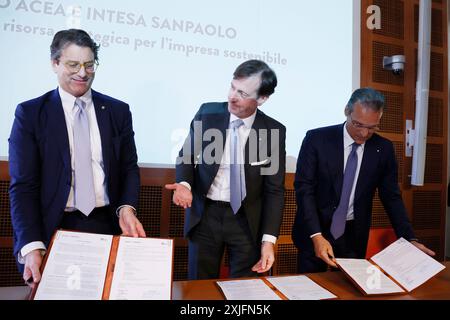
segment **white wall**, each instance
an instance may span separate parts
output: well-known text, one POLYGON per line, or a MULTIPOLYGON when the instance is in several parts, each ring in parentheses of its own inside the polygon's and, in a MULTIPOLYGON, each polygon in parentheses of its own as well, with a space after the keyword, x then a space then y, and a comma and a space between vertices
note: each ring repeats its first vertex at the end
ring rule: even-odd
POLYGON ((269 64, 277 72, 279 84, 274 95, 261 107, 263 111, 286 125, 288 163, 294 164, 303 138, 307 129, 344 122, 343 110, 353 89, 352 79, 353 71, 359 76, 359 50, 353 55, 353 0, 283 0, 230 0, 226 1, 192 0, 143 1, 129 0, 124 2, 104 0, 56 0, 40 1, 0 0, 0 38, 2 45, 0 56, 2 75, 0 79, 0 157, 7 156, 7 142, 15 108, 18 103, 38 96, 56 87, 56 79, 50 67, 49 48, 54 31, 71 27, 79 27, 91 32, 101 43, 100 62, 93 88, 128 102, 132 111, 139 161, 157 166, 173 164, 175 155, 185 137, 190 121, 201 103, 211 101, 225 101, 233 71, 246 58, 235 56, 244 52, 264 55, 267 51, 273 60, 269 64), (181 30, 173 27, 173 21, 185 24, 181 30), (148 47, 136 44, 148 39, 148 47), (181 45, 175 49, 168 44, 181 45), (182 44, 186 50, 180 50, 182 44))

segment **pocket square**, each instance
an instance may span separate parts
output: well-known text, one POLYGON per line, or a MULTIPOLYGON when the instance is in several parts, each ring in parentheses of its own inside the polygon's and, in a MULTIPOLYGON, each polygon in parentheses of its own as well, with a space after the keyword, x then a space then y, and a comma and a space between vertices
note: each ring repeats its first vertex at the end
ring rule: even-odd
POLYGON ((265 160, 257 162, 250 163, 251 166, 258 166, 266 164, 270 162, 270 159, 265 159, 265 160))

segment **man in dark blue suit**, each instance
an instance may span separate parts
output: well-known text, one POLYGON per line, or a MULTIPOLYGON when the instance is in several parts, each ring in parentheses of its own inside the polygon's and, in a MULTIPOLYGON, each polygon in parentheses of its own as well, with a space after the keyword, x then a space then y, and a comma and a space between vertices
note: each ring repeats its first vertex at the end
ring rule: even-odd
POLYGON ((296 193, 297 212, 293 228, 292 239, 299 250, 298 261, 298 273, 326 271, 328 266, 336 267, 335 258, 365 258, 372 215, 372 200, 377 189, 380 198, 389 217, 397 236, 405 238, 429 255, 435 254, 417 241, 411 226, 398 186, 397 175, 397 165, 393 145, 390 141, 376 134, 384 108, 384 96, 372 88, 360 88, 353 93, 345 109, 346 123, 307 131, 298 158, 294 185, 296 193))
POLYGON ((277 81, 275 73, 263 61, 249 60, 238 66, 234 73, 228 97, 228 102, 203 104, 191 124, 191 131, 177 159, 176 174, 176 183, 166 187, 174 190, 173 202, 186 209, 185 234, 189 239, 189 279, 218 278, 220 266, 225 246, 229 249, 230 277, 252 276, 270 270, 274 261, 274 245, 278 236, 282 217, 284 198, 285 154, 285 139, 286 129, 282 124, 266 115, 258 109, 274 91, 277 81))
POLYGON ((140 181, 131 115, 128 104, 91 90, 98 61, 98 46, 84 30, 71 29, 57 32, 51 45, 51 62, 59 84, 58 88, 39 97, 19 104, 16 109, 14 122, 9 140, 9 164, 11 180, 10 189, 11 214, 14 234, 14 254, 24 278, 33 288, 40 279, 40 268, 43 255, 55 230, 61 228, 89 232, 146 237, 143 227, 135 215, 137 206, 140 181))

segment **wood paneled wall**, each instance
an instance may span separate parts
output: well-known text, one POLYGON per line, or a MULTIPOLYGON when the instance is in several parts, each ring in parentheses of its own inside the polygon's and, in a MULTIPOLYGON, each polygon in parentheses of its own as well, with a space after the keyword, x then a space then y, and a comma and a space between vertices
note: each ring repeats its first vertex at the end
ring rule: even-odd
MULTIPOLYGON (((169 237, 175 239, 174 280, 185 280, 187 276, 187 259, 188 255, 187 242, 183 237, 184 210, 172 204, 172 192, 164 188, 165 184, 175 182, 175 169, 144 168, 140 167, 141 183, 138 211, 138 215, 149 237, 169 237)), ((0 161, 0 286, 7 286, 22 285, 23 281, 17 271, 12 254, 12 230, 10 214, 8 191, 9 184, 8 165, 7 161, 0 161)), ((286 185, 285 208, 280 236, 277 246, 277 260, 273 270, 273 274, 282 274, 295 273, 297 263, 296 258, 297 250, 292 243, 290 236, 296 210, 295 197, 293 186, 293 174, 286 174, 286 185)), ((225 268, 228 261, 225 256, 224 261, 225 268)))
MULTIPOLYGON (((381 127, 381 134, 393 141, 399 166, 398 176, 403 198, 415 231, 420 240, 438 253, 438 259, 442 260, 444 256, 447 177, 447 152, 448 80, 447 63, 448 59, 447 38, 447 2, 440 0, 432 0, 432 24, 430 86, 425 178, 425 186, 418 187, 410 185, 411 177, 412 159, 405 156, 405 124, 407 119, 415 121, 415 88, 417 76, 417 63, 419 0, 361 0, 361 86, 370 86, 381 91, 386 97, 387 107, 382 118, 381 127), (404 73, 397 75, 383 69, 382 64, 383 56, 405 54, 406 61, 404 73), (378 5, 381 10, 381 29, 370 30, 365 26, 369 15, 365 12, 369 5, 378 5)), ((389 222, 380 201, 376 198, 374 207, 373 228, 389 226, 389 222)))

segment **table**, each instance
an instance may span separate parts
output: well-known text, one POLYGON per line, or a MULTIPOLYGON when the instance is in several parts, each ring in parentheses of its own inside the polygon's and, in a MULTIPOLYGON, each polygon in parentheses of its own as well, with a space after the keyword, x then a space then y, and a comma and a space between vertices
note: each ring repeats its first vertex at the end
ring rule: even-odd
MULTIPOLYGON (((360 299, 369 300, 378 299, 401 300, 450 300, 450 262, 443 262, 446 268, 434 277, 408 294, 383 296, 364 296, 348 278, 341 271, 305 274, 311 279, 333 293, 341 299, 348 300, 356 300, 360 299)), ((196 280, 192 281, 175 281, 173 284, 173 291, 172 296, 173 300, 223 300, 224 296, 216 284, 216 280, 196 280)))
MULTIPOLYGON (((343 300, 369 300, 378 299, 401 300, 450 300, 450 262, 443 262, 446 268, 437 275, 425 283, 408 294, 385 296, 372 296, 368 297, 363 295, 350 281, 341 271, 307 274, 307 276, 343 300)), ((216 280, 194 280, 192 281, 174 281, 172 289, 172 300, 224 300, 224 297, 216 284, 216 280)), ((24 285, 20 287, 0 287, 0 300, 23 300, 27 299, 30 289, 24 285)))

